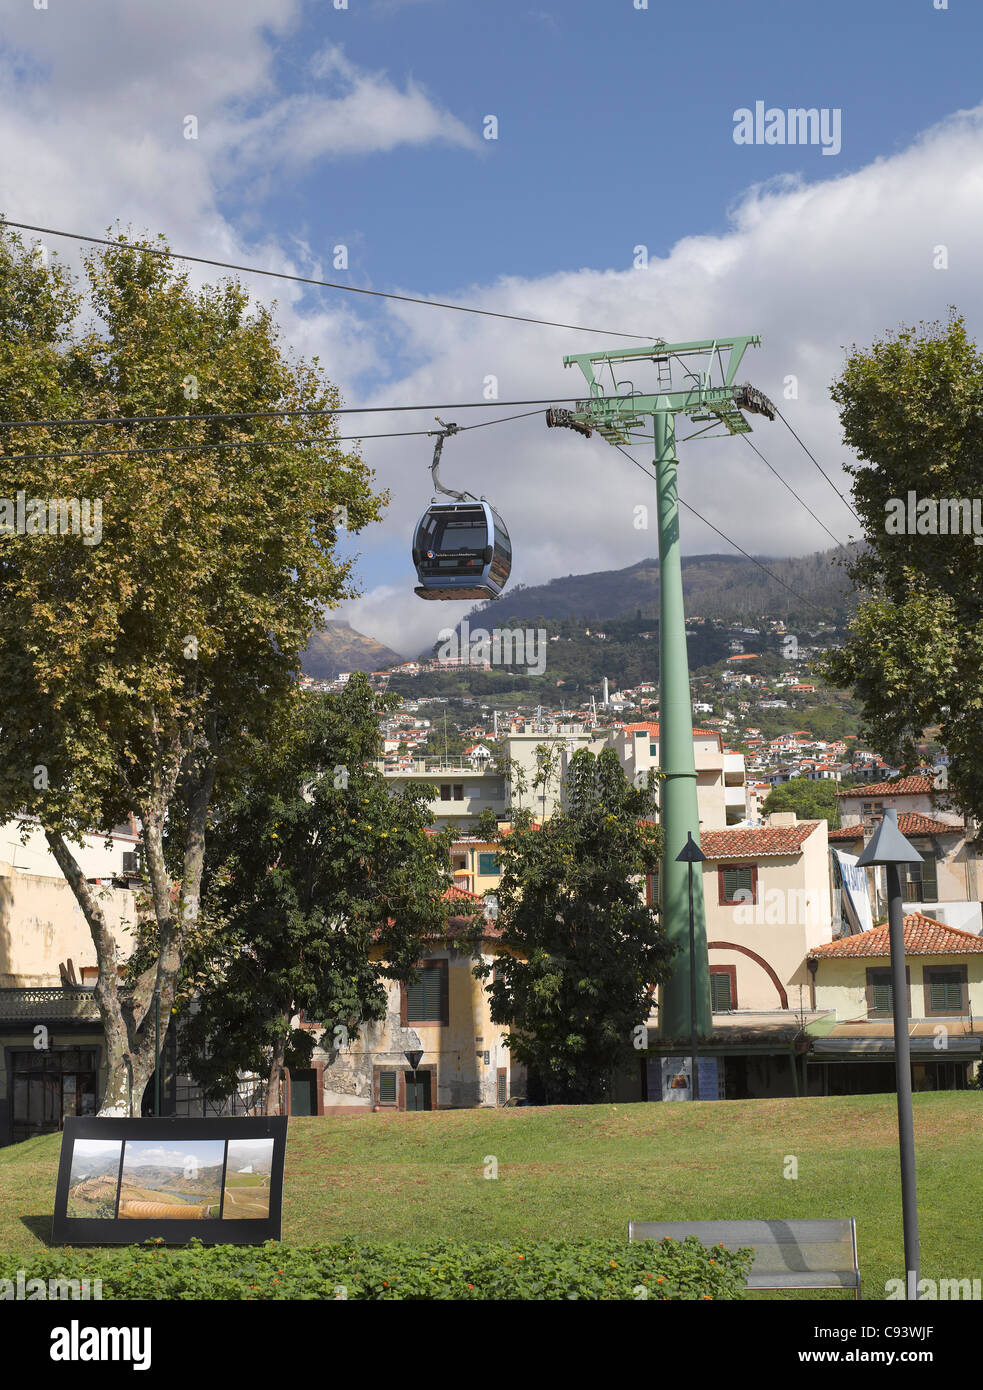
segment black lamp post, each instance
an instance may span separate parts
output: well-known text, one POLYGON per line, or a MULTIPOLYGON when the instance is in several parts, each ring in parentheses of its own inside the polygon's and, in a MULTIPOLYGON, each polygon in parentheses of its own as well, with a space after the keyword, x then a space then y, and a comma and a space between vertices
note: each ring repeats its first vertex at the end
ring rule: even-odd
POLYGON ((697 1024, 697 978, 695 952, 695 930, 693 884, 693 865, 704 861, 706 857, 692 838, 692 831, 687 831, 687 843, 676 857, 677 862, 685 862, 688 868, 689 936, 690 974, 690 1009, 692 1082, 691 1099, 699 1100, 697 1024))
POLYGON ((896 809, 884 811, 882 820, 858 860, 858 865, 885 865, 887 876, 889 931, 892 983, 892 997, 901 1175, 903 1229, 907 1298, 917 1300, 920 1262, 914 1147, 910 1052, 901 879, 899 865, 906 863, 922 862, 922 857, 899 831, 896 809))
POLYGON ((424 1054, 423 1050, 405 1050, 404 1055, 408 1062, 412 1072, 414 1088, 417 1083, 417 1072, 424 1054))

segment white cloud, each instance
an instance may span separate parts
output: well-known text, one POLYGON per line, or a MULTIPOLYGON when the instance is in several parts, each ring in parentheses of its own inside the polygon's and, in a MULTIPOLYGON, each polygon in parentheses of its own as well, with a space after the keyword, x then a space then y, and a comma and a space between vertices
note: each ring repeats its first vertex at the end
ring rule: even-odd
POLYGON ((273 104, 253 119, 225 120, 219 128, 219 142, 231 151, 241 171, 257 165, 267 168, 304 165, 323 157, 353 156, 390 151, 400 146, 440 143, 476 150, 481 146, 476 134, 454 116, 438 107, 422 87, 409 78, 401 90, 385 73, 365 72, 349 61, 338 46, 328 46, 311 63, 312 75, 330 91, 297 93, 273 104))

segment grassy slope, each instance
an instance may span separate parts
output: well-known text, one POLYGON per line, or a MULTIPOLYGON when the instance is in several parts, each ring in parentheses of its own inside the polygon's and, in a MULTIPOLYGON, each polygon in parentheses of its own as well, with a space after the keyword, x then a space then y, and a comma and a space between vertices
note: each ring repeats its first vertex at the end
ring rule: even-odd
MULTIPOLYGON (((884 1281, 903 1273, 895 1101, 890 1095, 868 1097, 701 1104, 536 1108, 294 1120, 289 1130, 282 1237, 301 1245, 351 1234, 367 1240, 401 1239, 416 1242, 443 1235, 472 1239, 621 1236, 629 1219, 857 1216, 861 1268, 867 1298, 883 1297, 884 1281), (498 1181, 483 1177, 488 1155, 498 1158, 498 1181), (798 1179, 782 1176, 788 1155, 798 1159, 798 1179)), ((954 1278, 983 1277, 983 1231, 975 1218, 983 1200, 983 1166, 980 1162, 983 1096, 969 1092, 917 1095, 915 1111, 923 1276, 954 1278)), ((51 1212, 60 1138, 48 1136, 0 1151, 0 1251, 28 1251, 47 1231, 41 1220, 21 1221, 51 1212)))

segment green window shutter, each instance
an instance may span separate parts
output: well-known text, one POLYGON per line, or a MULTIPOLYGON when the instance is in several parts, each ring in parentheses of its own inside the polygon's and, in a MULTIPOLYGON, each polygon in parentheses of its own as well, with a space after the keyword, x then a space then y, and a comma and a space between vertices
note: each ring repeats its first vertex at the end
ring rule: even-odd
POLYGON ((478 871, 480 875, 496 875, 500 874, 500 868, 498 860, 498 855, 494 853, 480 853, 478 857, 479 859, 479 867, 478 871))
POLYGON ((379 1103, 396 1103, 396 1071, 380 1071, 379 1076, 379 1103))
POLYGON ((934 971, 929 987, 930 1007, 933 1013, 961 1012, 962 1006, 962 984, 961 971, 934 971))
POLYGON ((507 1075, 504 1071, 498 1075, 497 1084, 497 1097, 499 1105, 504 1105, 508 1097, 507 1092, 507 1075))
POLYGON ((733 901, 737 896, 738 892, 753 893, 753 871, 751 866, 728 866, 723 869, 724 897, 726 901, 733 901))
POLYGON ((408 1022, 426 1022, 443 1023, 447 1014, 447 973, 441 964, 432 964, 423 967, 418 982, 408 986, 406 993, 408 1022))
POLYGON ((712 1012, 717 1013, 727 1011, 732 1008, 730 974, 721 972, 711 972, 710 979, 712 1012))
POLYGON ((413 983, 406 986, 406 1012, 408 1021, 418 1021, 422 1019, 423 1001, 423 979, 422 974, 420 979, 413 983))
POLYGON ((872 986, 873 1007, 875 1012, 893 1014, 893 997, 891 985, 889 981, 875 977, 872 986))

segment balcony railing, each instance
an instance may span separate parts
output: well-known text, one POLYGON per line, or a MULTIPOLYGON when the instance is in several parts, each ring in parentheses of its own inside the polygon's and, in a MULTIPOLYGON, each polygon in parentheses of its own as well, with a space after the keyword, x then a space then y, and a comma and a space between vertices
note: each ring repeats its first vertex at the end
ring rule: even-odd
POLYGON ((70 986, 63 987, 0 988, 0 1021, 99 1021, 99 1011, 93 987, 70 986))

